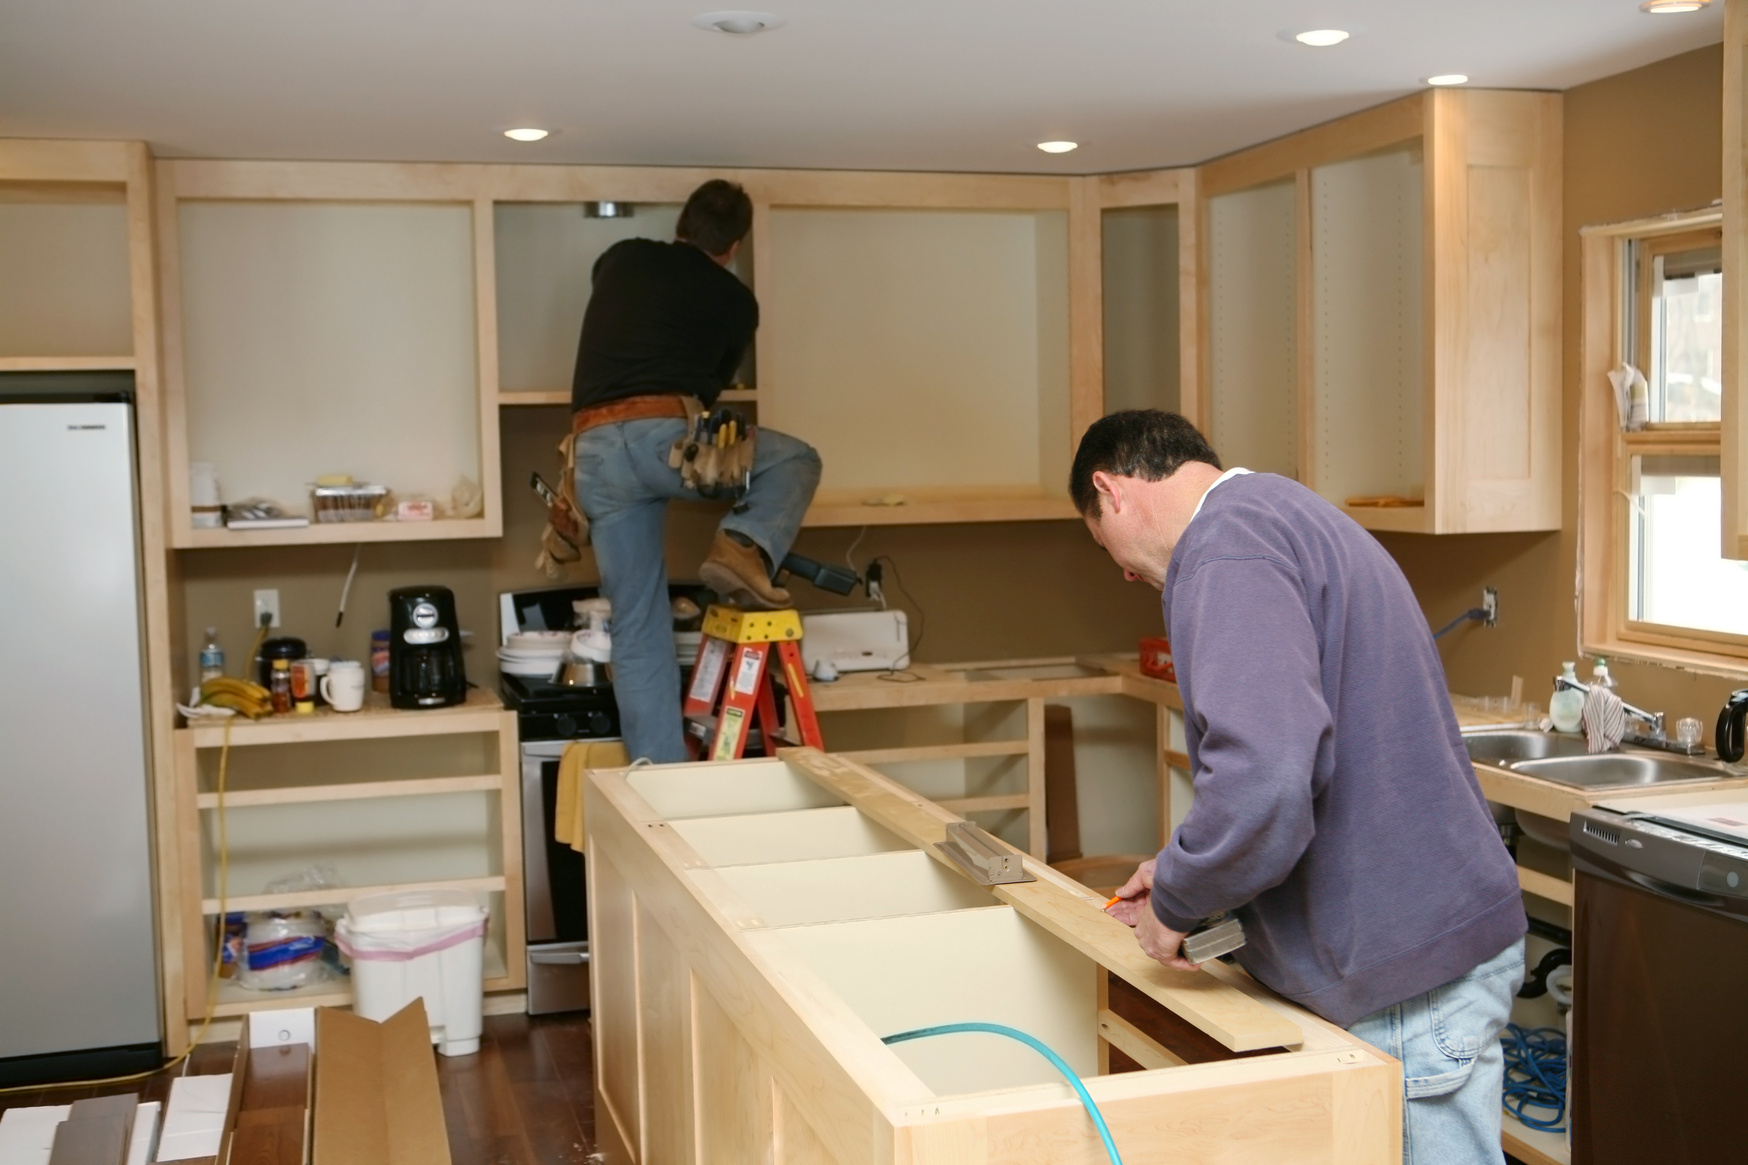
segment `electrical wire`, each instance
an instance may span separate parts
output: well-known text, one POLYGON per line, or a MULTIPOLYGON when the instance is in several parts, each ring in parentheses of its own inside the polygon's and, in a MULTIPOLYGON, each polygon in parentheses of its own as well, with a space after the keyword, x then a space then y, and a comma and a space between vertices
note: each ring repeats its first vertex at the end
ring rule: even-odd
POLYGON ((218 909, 213 961, 208 984, 207 999, 200 1027, 181 1053, 157 1068, 119 1076, 0 1088, 0 1095, 130 1083, 145 1080, 172 1070, 187 1061, 204 1040, 213 1021, 222 969, 228 884, 228 835, 226 821, 225 800, 232 727, 235 716, 225 717, 216 784, 216 825, 218 836, 218 872, 217 887, 218 909))
POLYGON ((1567 1077, 1567 1044, 1565 1035, 1560 1029, 1549 1027, 1529 1029, 1509 1023, 1500 1038, 1504 1053, 1505 1067, 1503 1107, 1528 1128, 1552 1132, 1564 1131, 1567 1077), (1531 1108, 1552 1112, 1551 1118, 1531 1116, 1524 1111, 1531 1108))
POLYGON ((854 552, 865 538, 868 529, 868 525, 863 525, 845 553, 844 558, 845 564, 853 571, 857 570, 852 556, 854 552))
POLYGON ((1062 1075, 1074 1090, 1097 1130, 1112 1165, 1122 1165, 1121 1159, 1104 1118, 1074 1070, 1054 1051, 1041 1041, 1025 1032, 1005 1025, 979 1022, 966 1022, 926 1027, 883 1037, 882 1042, 888 1045, 916 1039, 959 1033, 983 1033, 999 1035, 1024 1043, 1045 1057, 1062 1075))
POLYGON ((349 594, 358 569, 362 550, 362 542, 355 545, 354 555, 339 598, 335 624, 336 630, 342 625, 349 594))
MULTIPOLYGON (((889 555, 879 555, 869 560, 870 564, 883 563, 890 569, 895 583, 911 607, 916 610, 918 627, 915 637, 909 643, 907 653, 913 661, 926 632, 926 613, 905 585, 899 567, 889 555)), ((922 677, 915 672, 893 668, 879 674, 876 678, 888 682, 908 683, 920 681, 922 677)))
POLYGON ((1440 630, 1432 634, 1435 641, 1448 634, 1462 624, 1469 621, 1484 621, 1487 617, 1487 611, 1483 608, 1472 608, 1457 617, 1440 630))

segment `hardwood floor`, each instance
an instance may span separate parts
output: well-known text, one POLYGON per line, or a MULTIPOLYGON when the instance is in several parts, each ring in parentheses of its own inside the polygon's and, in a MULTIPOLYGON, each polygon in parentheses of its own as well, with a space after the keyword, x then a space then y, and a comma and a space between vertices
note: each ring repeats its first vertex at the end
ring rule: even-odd
MULTIPOLYGON (((587 1165, 595 1148, 591 1028, 581 1015, 529 1016, 513 1015, 486 1017, 480 1053, 465 1057, 436 1057, 453 1165, 587 1165)), ((0 1094, 0 1108, 66 1103, 92 1096, 137 1092, 143 1102, 166 1099, 174 1075, 229 1072, 235 1048, 231 1043, 199 1047, 184 1067, 130 1084, 0 1094)))

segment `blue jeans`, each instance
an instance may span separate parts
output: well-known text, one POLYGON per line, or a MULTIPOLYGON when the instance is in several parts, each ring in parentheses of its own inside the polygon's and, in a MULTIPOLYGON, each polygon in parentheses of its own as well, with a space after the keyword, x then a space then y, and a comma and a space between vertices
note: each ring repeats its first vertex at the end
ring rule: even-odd
POLYGON ((1365 1016, 1350 1027, 1349 1032, 1402 1061, 1404 1074, 1403 1153, 1404 1165, 1476 1165, 1502 1162, 1501 1133, 1503 1054, 1499 1039, 1524 976, 1524 943, 1521 939, 1458 978, 1421 995, 1365 1016))
MULTIPOLYGON (((612 602, 613 685, 629 756, 664 763, 687 760, 680 711, 680 675, 673 641, 665 555, 665 519, 668 500, 699 497, 683 486, 678 470, 668 467, 669 449, 686 432, 687 422, 678 418, 651 418, 604 425, 586 431, 576 441, 576 498, 588 518, 603 594, 612 602)), ((755 458, 748 492, 722 520, 719 527, 745 535, 778 564, 787 555, 818 482, 822 463, 810 445, 762 426, 756 430, 755 458)))

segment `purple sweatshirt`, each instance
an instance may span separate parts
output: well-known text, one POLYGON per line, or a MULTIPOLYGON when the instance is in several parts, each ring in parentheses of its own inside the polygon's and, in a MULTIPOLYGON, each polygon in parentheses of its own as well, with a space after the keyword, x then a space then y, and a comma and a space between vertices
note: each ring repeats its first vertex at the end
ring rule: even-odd
POLYGON ((1195 793, 1193 806, 1158 859, 1151 901, 1158 919, 1179 932, 1214 912, 1236 910, 1247 936, 1237 958, 1249 973, 1272 989, 1342 1026, 1455 979, 1516 941, 1527 930, 1519 885, 1464 750, 1433 639, 1405 577, 1373 537, 1316 493, 1280 475, 1256 474, 1228 479, 1210 492, 1174 551, 1163 589, 1163 605, 1183 701, 1195 793))

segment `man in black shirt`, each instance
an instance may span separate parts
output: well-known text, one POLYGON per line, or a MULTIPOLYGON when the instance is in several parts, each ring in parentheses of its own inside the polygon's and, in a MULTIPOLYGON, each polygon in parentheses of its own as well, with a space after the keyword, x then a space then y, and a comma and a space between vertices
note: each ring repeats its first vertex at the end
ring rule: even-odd
MULTIPOLYGON (((696 189, 682 210, 673 244, 634 238, 612 246, 596 261, 581 337, 572 398, 577 500, 588 517, 603 592, 612 604, 614 687, 628 753, 660 763, 686 760, 680 711, 680 682, 669 611, 664 537, 666 504, 674 498, 694 497, 668 462, 671 446, 686 434, 699 403, 708 410, 733 378, 758 324, 758 305, 751 291, 728 268, 751 224, 751 202, 739 185, 715 179, 696 189)), ((699 576, 704 583, 736 605, 765 609, 789 606, 790 595, 770 581, 774 566, 786 555, 820 478, 818 453, 799 440, 760 426, 753 437, 755 453, 747 492, 722 520, 699 576)))

